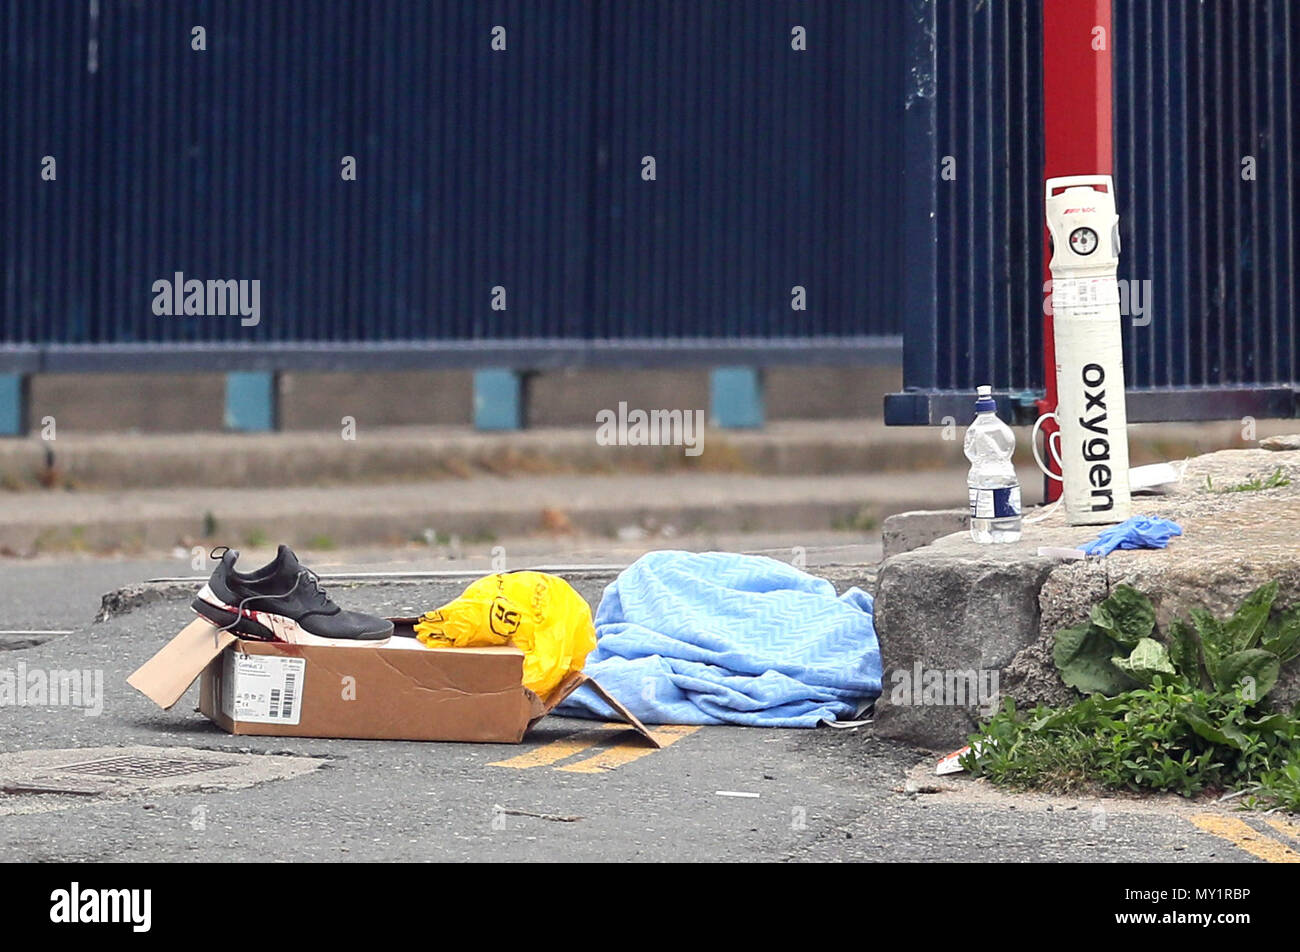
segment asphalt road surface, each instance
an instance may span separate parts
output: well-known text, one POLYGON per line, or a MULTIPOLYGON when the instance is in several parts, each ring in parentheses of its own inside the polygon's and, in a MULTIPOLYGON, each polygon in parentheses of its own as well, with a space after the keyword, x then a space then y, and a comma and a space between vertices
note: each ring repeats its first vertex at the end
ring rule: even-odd
MULTIPOLYGON (((148 604, 103 622, 93 622, 103 592, 144 578, 191 573, 187 562, 0 561, 0 630, 68 631, 0 646, 0 669, 102 671, 104 708, 95 717, 76 707, 0 706, 0 754, 138 745, 175 750, 247 752, 253 766, 234 784, 204 782, 122 796, 0 792, 0 861, 208 860, 212 861, 627 860, 814 861, 1300 861, 1300 830, 1287 821, 1171 798, 1071 798, 1004 795, 970 780, 932 777, 933 754, 876 739, 869 725, 852 730, 784 730, 723 727, 663 728, 664 750, 651 751, 597 722, 548 717, 518 746, 229 736, 194 711, 196 690, 166 712, 126 685, 125 677, 192 618, 183 596, 148 604)), ((336 588, 334 597, 348 606, 389 615, 434 607, 460 591, 462 579, 336 588)), ((577 586, 594 605, 604 581, 588 579, 577 586)))

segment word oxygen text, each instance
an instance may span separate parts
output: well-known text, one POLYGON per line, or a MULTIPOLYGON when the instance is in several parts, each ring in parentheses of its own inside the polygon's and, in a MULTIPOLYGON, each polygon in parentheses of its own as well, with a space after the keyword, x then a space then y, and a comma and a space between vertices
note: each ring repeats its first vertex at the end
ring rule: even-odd
POLYGON ((1110 511, 1114 506, 1113 491, 1110 487, 1112 480, 1112 471, 1110 466, 1111 450, 1107 421, 1106 391, 1102 388, 1105 381, 1105 369, 1098 364, 1090 363, 1082 368, 1082 379, 1086 403, 1083 414, 1078 421, 1081 427, 1095 435, 1091 437, 1084 436, 1082 448, 1083 459, 1093 464, 1089 470, 1089 482, 1091 486, 1092 512, 1110 511))

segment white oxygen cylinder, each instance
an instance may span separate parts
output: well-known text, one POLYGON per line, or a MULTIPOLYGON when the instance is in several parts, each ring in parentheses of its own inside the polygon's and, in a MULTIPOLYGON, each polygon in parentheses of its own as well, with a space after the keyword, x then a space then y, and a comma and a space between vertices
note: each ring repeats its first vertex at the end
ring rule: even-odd
POLYGON ((1117 271, 1120 248, 1113 182, 1110 175, 1054 177, 1046 180, 1046 220, 1052 241, 1051 276, 1060 437, 1059 451, 1063 485, 1063 501, 1069 525, 1118 523, 1131 517, 1122 334, 1117 271))

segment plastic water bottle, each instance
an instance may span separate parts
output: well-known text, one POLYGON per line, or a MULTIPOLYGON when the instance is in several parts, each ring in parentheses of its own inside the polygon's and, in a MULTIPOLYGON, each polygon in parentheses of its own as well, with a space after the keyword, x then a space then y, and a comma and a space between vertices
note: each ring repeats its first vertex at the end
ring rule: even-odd
POLYGON ((978 543, 1008 543, 1018 541, 1021 535, 1021 492, 1017 473, 1012 460, 1015 444, 1014 432, 996 416, 996 405, 989 386, 980 386, 978 390, 975 419, 965 433, 964 451, 971 464, 968 476, 971 538, 978 543))

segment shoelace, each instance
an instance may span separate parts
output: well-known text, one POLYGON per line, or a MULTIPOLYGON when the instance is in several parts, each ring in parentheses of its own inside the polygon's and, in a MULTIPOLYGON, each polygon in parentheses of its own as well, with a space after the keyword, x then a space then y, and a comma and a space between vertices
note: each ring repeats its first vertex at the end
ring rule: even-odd
POLYGON ((287 598, 295 592, 305 578, 310 580, 314 595, 323 607, 334 607, 325 590, 320 586, 318 577, 308 569, 302 567, 298 573, 293 584, 289 590, 283 593, 267 593, 257 594, 246 597, 240 601, 235 619, 231 622, 217 629, 217 633, 231 630, 244 615, 245 607, 249 602, 261 599, 268 599, 287 598))
POLYGON ((301 572, 292 587, 286 592, 282 594, 272 594, 268 593, 251 595, 241 600, 238 606, 235 619, 218 629, 219 632, 231 630, 239 621, 244 616, 245 606, 249 602, 261 599, 284 598, 292 594, 297 588, 301 580, 301 572))
POLYGON ((311 583, 312 589, 318 603, 324 608, 328 608, 335 607, 324 588, 320 584, 319 578, 316 574, 305 568, 302 568, 299 574, 299 581, 305 576, 311 583))

